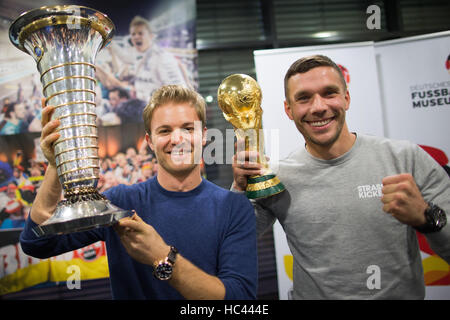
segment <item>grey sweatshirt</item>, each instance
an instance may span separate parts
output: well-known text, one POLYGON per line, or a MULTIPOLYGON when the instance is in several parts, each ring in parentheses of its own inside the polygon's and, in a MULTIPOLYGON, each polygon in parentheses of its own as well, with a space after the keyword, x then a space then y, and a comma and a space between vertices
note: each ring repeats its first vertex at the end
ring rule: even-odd
MULTIPOLYGON (((355 144, 347 153, 333 160, 322 160, 313 157, 302 147, 280 162, 277 175, 286 187, 287 191, 275 196, 255 202, 259 234, 267 229, 277 218, 286 232, 288 244, 294 258, 293 272, 294 290, 293 299, 423 299, 425 294, 422 263, 415 229, 402 223, 382 210, 381 193, 382 179, 387 176, 411 172, 425 200, 433 202, 447 212, 447 217, 450 210, 450 180, 445 170, 418 146, 406 141, 397 141, 358 134, 355 144), (379 281, 374 282, 372 276, 376 271, 379 281)), ((445 260, 450 262, 450 225, 448 224, 439 232, 427 235, 431 248, 445 260)))

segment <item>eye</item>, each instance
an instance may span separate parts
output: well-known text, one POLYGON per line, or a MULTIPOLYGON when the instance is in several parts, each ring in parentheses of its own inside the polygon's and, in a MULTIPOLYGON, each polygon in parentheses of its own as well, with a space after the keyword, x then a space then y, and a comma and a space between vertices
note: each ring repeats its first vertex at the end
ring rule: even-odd
POLYGON ((187 133, 193 133, 194 131, 194 127, 192 126, 185 126, 187 127, 183 127, 182 130, 181 128, 182 132, 187 133))
POLYGON ((158 134, 163 135, 169 134, 170 132, 170 130, 168 129, 160 129, 159 131, 158 129, 158 134))
POLYGON ((332 98, 339 94, 339 90, 335 88, 329 88, 324 91, 324 97, 327 97, 332 98))
POLYGON ((302 96, 298 96, 296 99, 297 102, 307 102, 309 100, 309 96, 305 95, 300 95, 302 96))

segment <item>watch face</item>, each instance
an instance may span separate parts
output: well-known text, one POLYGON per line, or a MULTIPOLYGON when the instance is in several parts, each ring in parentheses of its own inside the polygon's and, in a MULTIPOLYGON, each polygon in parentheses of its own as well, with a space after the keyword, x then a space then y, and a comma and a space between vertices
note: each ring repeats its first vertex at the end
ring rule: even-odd
POLYGON ((446 225, 447 221, 445 212, 440 208, 434 204, 430 204, 430 207, 428 211, 426 211, 426 216, 429 224, 432 231, 439 231, 446 225))
POLYGON ((158 279, 162 280, 166 280, 170 279, 172 274, 172 270, 173 270, 171 265, 167 263, 160 263, 155 269, 155 275, 158 279))
POLYGON ((444 227, 445 226, 447 221, 445 212, 441 209, 439 207, 435 216, 436 226, 440 228, 444 227))

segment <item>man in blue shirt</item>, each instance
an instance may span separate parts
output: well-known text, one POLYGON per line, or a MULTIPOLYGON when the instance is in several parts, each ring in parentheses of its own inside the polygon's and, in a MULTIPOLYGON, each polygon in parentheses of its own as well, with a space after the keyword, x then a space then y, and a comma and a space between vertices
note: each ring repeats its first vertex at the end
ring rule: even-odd
POLYGON ((24 252, 35 257, 44 258, 79 248, 100 240, 106 243, 113 299, 255 299, 257 282, 256 231, 253 207, 246 197, 221 188, 202 178, 200 165, 201 151, 206 142, 205 105, 203 98, 194 91, 178 86, 171 85, 162 87, 154 93, 143 114, 146 131, 146 141, 155 154, 159 165, 157 176, 144 182, 129 186, 120 185, 106 191, 105 196, 114 204, 123 209, 137 211, 133 217, 120 220, 115 226, 65 235, 36 238, 32 231, 33 227, 46 221, 55 209, 62 190, 58 179, 52 145, 60 136, 56 130, 60 120, 49 120, 54 107, 48 106, 43 109, 41 147, 49 163, 42 186, 39 190, 20 240, 24 252))

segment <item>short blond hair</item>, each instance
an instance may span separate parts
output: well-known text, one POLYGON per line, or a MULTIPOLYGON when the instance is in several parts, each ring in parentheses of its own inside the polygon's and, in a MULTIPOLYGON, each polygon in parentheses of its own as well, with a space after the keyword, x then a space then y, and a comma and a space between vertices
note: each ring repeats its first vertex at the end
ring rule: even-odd
POLYGON ((137 26, 142 26, 146 27, 150 34, 152 31, 148 20, 140 16, 135 16, 130 23, 129 29, 130 28, 137 26))
POLYGON ((203 129, 206 125, 206 103, 202 96, 195 91, 179 85, 166 85, 161 87, 152 94, 149 104, 144 108, 143 113, 144 126, 146 131, 150 136, 151 132, 151 122, 153 113, 156 108, 169 103, 187 103, 195 108, 197 114, 202 123, 203 129))

